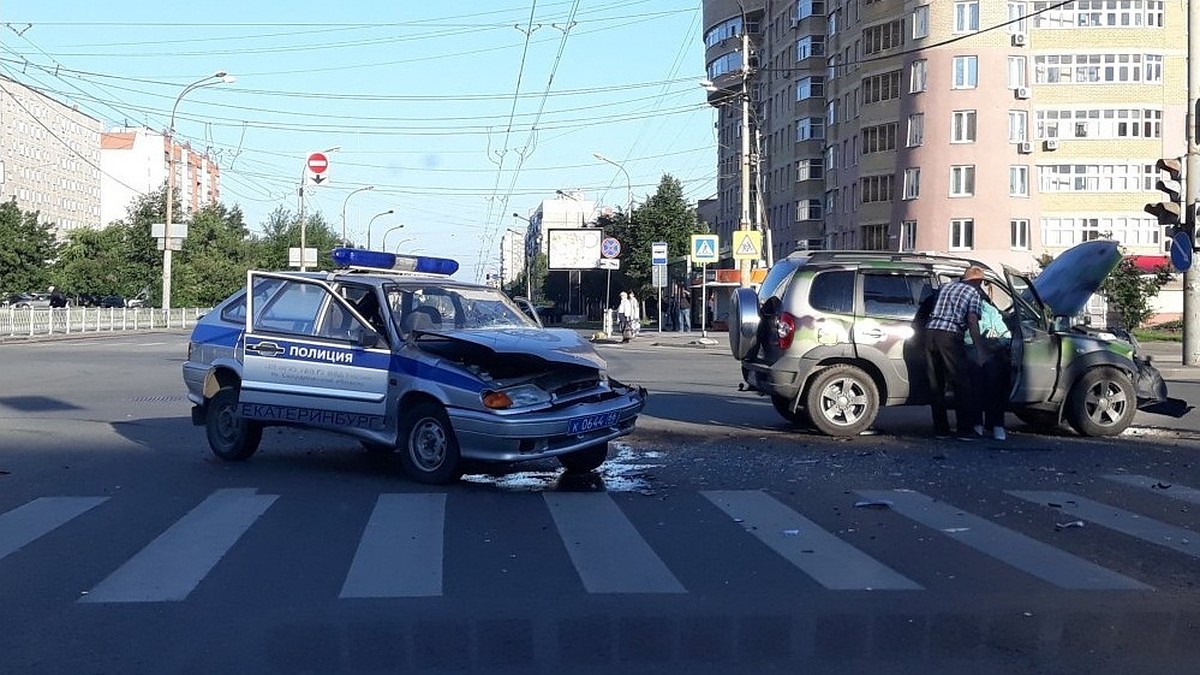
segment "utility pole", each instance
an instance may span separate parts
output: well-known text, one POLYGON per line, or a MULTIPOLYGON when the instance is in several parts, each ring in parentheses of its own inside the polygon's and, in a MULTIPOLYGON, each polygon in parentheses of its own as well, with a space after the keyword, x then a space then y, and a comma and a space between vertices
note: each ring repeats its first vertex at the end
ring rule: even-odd
MULTIPOLYGON (((750 72, 749 68, 750 52, 749 35, 744 18, 741 32, 742 42, 742 52, 741 131, 741 189, 739 231, 747 231, 751 229, 750 212, 750 187, 751 173, 749 83, 750 72)), ((739 283, 741 287, 749 287, 751 283, 751 260, 744 259, 739 262, 739 283)))
MULTIPOLYGON (((1198 125, 1197 105, 1200 94, 1200 65, 1196 64, 1200 56, 1200 4, 1195 0, 1188 0, 1186 5, 1187 17, 1187 77, 1186 160, 1184 212, 1184 224, 1191 238, 1193 252, 1195 251, 1196 211, 1200 197, 1200 149, 1197 145, 1198 125)), ((1182 364, 1189 366, 1200 365, 1200 273, 1194 263, 1184 272, 1183 293, 1183 345, 1182 364)))

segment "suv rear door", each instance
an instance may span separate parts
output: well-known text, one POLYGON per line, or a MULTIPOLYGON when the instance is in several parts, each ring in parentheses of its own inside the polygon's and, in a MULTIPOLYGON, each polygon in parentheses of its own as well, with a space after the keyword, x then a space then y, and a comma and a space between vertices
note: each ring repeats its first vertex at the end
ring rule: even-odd
POLYGON ((243 368, 240 401, 244 417, 283 421, 325 427, 357 427, 378 430, 383 428, 391 353, 386 343, 357 311, 331 287, 321 281, 305 277, 252 271, 248 275, 247 311, 243 344, 243 368))
POLYGON ((924 402, 926 389, 925 360, 922 346, 916 337, 913 322, 922 299, 932 292, 932 277, 929 271, 921 269, 894 270, 864 268, 860 276, 862 304, 854 328, 854 341, 859 357, 874 363, 885 376, 887 384, 887 405, 908 402, 924 402))

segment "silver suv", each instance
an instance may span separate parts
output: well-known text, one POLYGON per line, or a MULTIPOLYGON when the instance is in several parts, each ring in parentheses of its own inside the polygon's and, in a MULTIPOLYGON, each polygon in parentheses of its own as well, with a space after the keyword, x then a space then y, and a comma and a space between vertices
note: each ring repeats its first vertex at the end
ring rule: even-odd
POLYGON ((248 285, 203 316, 193 331, 183 373, 196 424, 205 426, 211 450, 223 460, 243 460, 255 453, 266 425, 322 428, 357 438, 371 451, 399 452, 401 463, 412 478, 425 483, 447 483, 461 476, 463 459, 509 462, 555 457, 569 470, 588 471, 598 467, 607 457, 608 441, 631 432, 646 398, 645 390, 609 379, 604 361, 576 331, 543 328, 497 289, 450 279, 458 264, 442 258, 404 256, 356 249, 334 249, 333 258, 345 269, 311 273, 248 272, 248 285))
MULTIPOLYGON (((879 252, 824 251, 796 253, 774 265, 758 291, 735 290, 729 343, 749 388, 770 397, 777 411, 788 420, 836 436, 858 435, 872 424, 881 406, 928 404, 929 395, 920 330, 913 322, 921 302, 939 286, 958 279, 970 264, 988 267, 972 260, 935 255, 879 252)), ((1134 337, 1072 325, 1070 318, 1080 313, 1088 298, 1122 259, 1115 241, 1091 241, 1062 253, 1035 280, 1006 267, 1001 275, 989 269, 984 280, 1013 335, 1010 411, 1040 431, 1058 427, 1064 419, 1081 435, 1114 436, 1128 427, 1138 407, 1167 402, 1165 382, 1148 357, 1140 354, 1134 337)))

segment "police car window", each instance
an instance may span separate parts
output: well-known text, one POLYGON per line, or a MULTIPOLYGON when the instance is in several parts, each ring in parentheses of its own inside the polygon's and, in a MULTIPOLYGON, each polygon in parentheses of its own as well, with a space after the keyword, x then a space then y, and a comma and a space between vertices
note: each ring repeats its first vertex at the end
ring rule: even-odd
POLYGON ((394 316, 400 316, 401 331, 407 332, 415 328, 428 330, 451 328, 465 329, 529 326, 534 325, 506 296, 492 289, 423 287, 388 289, 388 300, 394 316))
MULTIPOLYGON (((282 284, 282 280, 271 278, 260 278, 256 280, 255 288, 254 301, 260 312, 265 302, 282 284)), ((244 323, 246 316, 246 294, 242 293, 233 301, 222 310, 221 316, 222 320, 238 323, 244 323)))
POLYGON ((867 316, 910 320, 916 315, 918 307, 926 288, 930 286, 928 277, 924 275, 898 274, 868 274, 863 275, 863 289, 864 311, 867 316))
POLYGON ((283 287, 269 299, 258 313, 253 324, 254 330, 314 335, 318 326, 319 314, 328 296, 321 287, 313 284, 285 280, 283 287))
POLYGON ((809 295, 809 303, 815 309, 833 313, 853 314, 854 279, 855 273, 851 270, 820 272, 812 279, 809 295))

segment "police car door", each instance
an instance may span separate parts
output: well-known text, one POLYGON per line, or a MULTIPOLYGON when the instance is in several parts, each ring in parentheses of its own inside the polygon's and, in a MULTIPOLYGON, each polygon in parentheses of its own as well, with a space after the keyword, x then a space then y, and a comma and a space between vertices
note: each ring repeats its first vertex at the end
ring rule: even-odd
POLYGON ((325 282, 303 276, 250 271, 248 277, 247 311, 244 340, 243 377, 240 398, 242 413, 249 418, 343 429, 350 427, 378 430, 383 428, 391 349, 362 316, 325 282), (279 288, 265 297, 257 292, 257 285, 279 284, 279 288))

